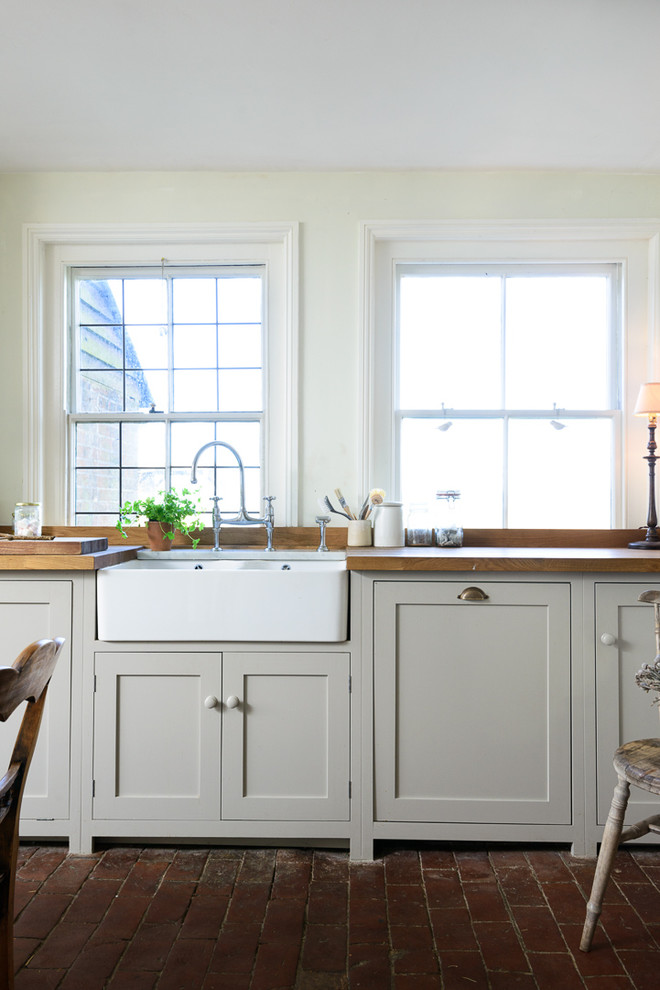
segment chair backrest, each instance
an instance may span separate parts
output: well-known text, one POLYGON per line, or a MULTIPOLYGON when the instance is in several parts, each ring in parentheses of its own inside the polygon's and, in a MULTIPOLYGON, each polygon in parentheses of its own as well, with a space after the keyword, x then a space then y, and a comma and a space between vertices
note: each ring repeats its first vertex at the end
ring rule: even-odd
POLYGON ((660 591, 654 590, 646 590, 638 596, 638 601, 653 604, 654 608, 655 633, 656 647, 656 660, 660 659, 660 591))
POLYGON ((11 667, 0 667, 0 721, 5 721, 23 701, 30 700, 35 702, 39 700, 53 673, 60 649, 64 641, 61 637, 53 640, 39 640, 24 649, 11 667))

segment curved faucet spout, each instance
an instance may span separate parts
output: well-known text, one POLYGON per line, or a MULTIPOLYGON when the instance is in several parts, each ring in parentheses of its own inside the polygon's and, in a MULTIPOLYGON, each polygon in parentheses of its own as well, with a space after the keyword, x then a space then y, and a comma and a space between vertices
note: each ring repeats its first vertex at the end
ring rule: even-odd
POLYGON ((244 474, 244 467, 240 456, 236 450, 230 445, 223 441, 210 441, 201 447, 194 456, 191 469, 190 480, 191 484, 197 484, 197 463, 199 458, 203 452, 211 447, 222 447, 226 449, 235 457, 239 469, 240 485, 240 507, 238 519, 247 519, 248 517, 245 507, 244 474))
MULTIPOLYGON (((267 549, 272 550, 274 519, 272 504, 273 496, 266 496, 268 507, 263 518, 252 517, 247 512, 245 504, 245 478, 243 462, 238 452, 229 444, 223 441, 210 441, 202 446, 195 454, 192 462, 190 480, 191 484, 197 484, 197 467, 198 461, 203 452, 212 447, 222 447, 226 449, 234 456, 239 470, 240 486, 240 506, 238 514, 233 518, 224 521, 232 525, 262 525, 266 527, 267 533, 267 549)), ((217 499, 215 499, 213 519, 213 526, 215 537, 215 544, 214 549, 219 550, 219 534, 222 521, 217 504, 217 499)))

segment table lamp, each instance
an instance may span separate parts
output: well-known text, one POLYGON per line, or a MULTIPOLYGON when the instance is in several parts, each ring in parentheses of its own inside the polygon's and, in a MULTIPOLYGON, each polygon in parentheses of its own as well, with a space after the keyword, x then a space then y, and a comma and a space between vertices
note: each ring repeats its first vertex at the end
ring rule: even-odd
POLYGON ((629 543, 629 548, 638 549, 660 550, 660 535, 657 530, 657 523, 655 489, 655 476, 656 448, 655 433, 657 422, 657 417, 660 413, 660 382, 652 382, 641 385, 634 411, 635 415, 648 417, 649 440, 647 447, 648 453, 644 459, 649 463, 649 495, 646 539, 629 543))

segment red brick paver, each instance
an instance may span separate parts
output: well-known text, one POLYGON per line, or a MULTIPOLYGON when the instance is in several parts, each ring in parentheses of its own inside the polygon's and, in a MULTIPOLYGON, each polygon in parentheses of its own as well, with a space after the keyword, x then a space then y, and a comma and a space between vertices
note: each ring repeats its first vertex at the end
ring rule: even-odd
POLYGON ((452 848, 401 845, 382 850, 374 863, 351 863, 345 852, 281 849, 115 847, 85 857, 67 856, 63 846, 21 846, 17 879, 15 936, 16 990, 263 990, 630 990, 658 990, 660 980, 660 850, 648 848, 619 851, 591 954, 581 954, 577 949, 595 863, 575 860, 562 849, 452 848))

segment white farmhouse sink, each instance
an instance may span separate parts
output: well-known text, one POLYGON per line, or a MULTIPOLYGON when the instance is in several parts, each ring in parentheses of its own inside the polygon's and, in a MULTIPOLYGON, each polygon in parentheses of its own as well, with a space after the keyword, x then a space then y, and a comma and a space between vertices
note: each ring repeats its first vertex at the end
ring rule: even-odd
POLYGON ((296 559, 296 553, 190 551, 185 550, 154 554, 141 554, 141 558, 100 570, 97 576, 97 605, 98 639, 109 641, 184 641, 325 642, 342 641, 347 638, 348 608, 348 576, 344 554, 305 553, 305 559, 296 559))

